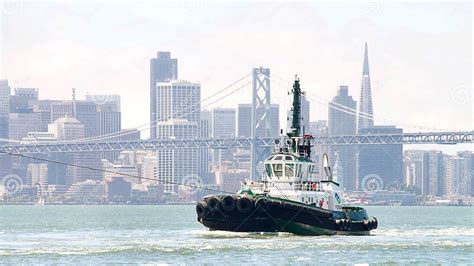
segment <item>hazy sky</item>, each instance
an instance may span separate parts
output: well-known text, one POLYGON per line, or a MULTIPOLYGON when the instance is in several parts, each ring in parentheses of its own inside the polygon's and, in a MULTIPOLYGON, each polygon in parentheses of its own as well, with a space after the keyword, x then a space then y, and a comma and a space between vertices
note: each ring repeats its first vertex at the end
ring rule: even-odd
MULTIPOLYGON (((364 42, 368 42, 374 109, 377 124, 399 121, 409 124, 455 130, 473 130, 472 76, 472 4, 468 2, 388 2, 384 1, 362 2, 250 2, 170 1, 166 2, 146 1, 54 1, 0 0, 1 29, 0 78, 7 78, 12 87, 39 87, 41 98, 71 99, 71 87, 77 88, 78 97, 83 98, 86 93, 113 93, 122 95, 123 128, 146 124, 149 120, 149 60, 160 50, 169 50, 178 60, 180 79, 202 83, 203 99, 248 73, 256 66, 270 67, 272 74, 290 81, 297 73, 305 89, 325 99, 331 99, 336 93, 337 85, 349 85, 349 92, 357 101, 359 97, 364 42)), ((286 89, 272 83, 272 99, 282 105, 286 104, 286 89)), ((327 119, 327 108, 313 102, 310 120, 327 119)), ((235 105, 237 100, 250 102, 250 87, 219 105, 235 105)), ((418 131, 418 129, 405 127, 406 131, 418 131)))

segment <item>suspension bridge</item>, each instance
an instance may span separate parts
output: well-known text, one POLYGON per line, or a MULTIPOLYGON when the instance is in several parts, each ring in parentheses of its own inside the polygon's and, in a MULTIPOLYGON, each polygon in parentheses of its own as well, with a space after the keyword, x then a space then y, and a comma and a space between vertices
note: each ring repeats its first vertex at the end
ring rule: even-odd
MULTIPOLYGON (((258 156, 259 148, 269 148, 280 138, 266 135, 257 135, 257 129, 260 124, 269 125, 270 87, 270 68, 254 68, 251 74, 248 74, 207 98, 202 100, 199 108, 191 109, 196 106, 190 106, 185 110, 180 110, 179 116, 183 117, 191 112, 198 112, 246 87, 252 83, 252 114, 250 118, 251 122, 251 138, 220 138, 190 139, 159 139, 137 140, 120 140, 126 133, 116 133, 88 138, 65 141, 51 141, 27 142, 7 140, 0 140, 0 152, 10 154, 59 153, 140 150, 181 149, 197 148, 203 149, 250 148, 254 167, 258 162, 258 156), (252 74, 252 81, 239 84, 252 74)), ((387 134, 346 135, 334 136, 315 136, 314 145, 357 145, 368 144, 372 145, 381 144, 438 144, 451 145, 463 143, 473 143, 474 131, 452 131, 437 131, 413 133, 387 134)), ((328 107, 356 116, 363 116, 373 120, 373 116, 342 106, 331 104, 326 100, 322 99, 328 107)), ((141 132, 154 127, 153 122, 137 127, 141 132)), ((287 89, 292 85, 286 80, 286 84, 279 83, 287 89)), ((414 128, 426 129, 428 128, 415 125, 414 128)), ((311 96, 309 100, 318 100, 311 96)), ((153 121, 156 123, 161 121, 153 121)))

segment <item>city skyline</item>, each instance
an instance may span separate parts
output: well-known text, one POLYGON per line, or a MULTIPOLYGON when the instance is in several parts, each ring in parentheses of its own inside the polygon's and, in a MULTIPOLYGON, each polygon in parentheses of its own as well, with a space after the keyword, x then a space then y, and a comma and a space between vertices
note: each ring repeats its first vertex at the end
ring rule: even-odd
MULTIPOLYGON (((461 23, 469 18, 464 7, 468 3, 440 4, 429 4, 422 9, 430 14, 424 23, 410 24, 421 7, 416 5, 395 3, 379 4, 372 8, 368 5, 353 4, 354 13, 337 22, 318 11, 312 3, 286 4, 269 4, 268 9, 274 19, 285 15, 282 10, 289 14, 299 13, 306 20, 308 29, 304 30, 299 23, 281 25, 281 31, 276 35, 261 33, 262 42, 255 51, 238 39, 238 54, 235 47, 221 43, 230 35, 222 33, 222 28, 204 23, 207 18, 193 17, 203 23, 200 30, 208 34, 215 32, 224 34, 217 41, 223 48, 215 49, 204 40, 195 44, 203 50, 202 54, 193 54, 193 46, 180 44, 175 37, 160 45, 159 38, 150 36, 140 40, 140 50, 134 50, 134 41, 109 42, 119 37, 111 29, 115 28, 116 15, 125 11, 119 6, 94 5, 89 3, 73 4, 48 3, 40 8, 47 13, 59 9, 65 11, 56 18, 65 20, 64 26, 60 26, 56 20, 30 13, 35 3, 24 2, 13 14, 4 15, 2 19, 3 34, 1 77, 9 79, 11 87, 35 87, 41 90, 41 98, 52 98, 52 92, 61 99, 70 99, 70 88, 75 87, 80 98, 87 94, 120 94, 123 99, 123 127, 128 128, 149 123, 149 110, 141 103, 148 102, 149 60, 159 51, 170 50, 172 57, 180 60, 180 78, 193 82, 201 82, 204 98, 250 71, 251 67, 263 66, 272 68, 272 72, 290 81, 296 73, 301 77, 303 87, 315 94, 329 100, 335 95, 337 86, 348 85, 350 95, 358 99, 364 42, 370 45, 371 79, 376 124, 385 124, 382 118, 430 127, 470 130, 472 97, 469 68, 470 38, 468 23, 461 23), (38 23, 44 38, 31 41, 31 48, 13 46, 12 25, 16 24, 15 33, 20 37, 16 40, 29 40, 34 34, 26 27, 29 23, 17 21, 25 16, 38 23), (88 36, 93 37, 101 30, 107 29, 112 40, 100 38, 94 46, 81 42, 69 43, 77 38, 70 36, 69 29, 76 29, 88 36), (340 40, 317 38, 329 34, 323 26, 315 36, 304 33, 324 24, 335 24, 334 30, 348 33, 348 40, 340 40), (391 22, 396 11, 404 10, 409 15, 403 25, 408 32, 403 36, 391 22), (80 19, 83 14, 88 14, 91 21, 110 19, 101 29, 92 29, 80 19), (435 27, 442 27, 440 34, 447 36, 442 43, 427 43, 435 27), (290 45, 298 45, 302 51, 293 50, 290 56, 278 56, 290 45), (382 36, 393 33, 400 40, 389 44, 382 36), (264 49, 263 44, 268 44, 277 39, 280 43, 277 48, 264 49), (302 37, 300 43, 286 42, 286 36, 302 37), (73 77, 67 73, 72 65, 77 66, 77 75, 73 77), (72 55, 76 52, 85 56, 81 62, 72 55), (232 67, 221 68, 225 61, 232 61, 232 67), (85 76, 85 68, 98 71, 85 76), (19 71, 16 61, 23 62, 23 71, 19 71), (47 67, 34 67, 43 61, 48 63, 47 67), (428 110, 428 105, 433 107, 428 114, 417 110, 428 110), (64 60, 58 61, 58 55, 64 56, 64 60), (439 25, 442 17, 447 23, 439 25), (351 28, 361 34, 350 33, 351 28), (62 44, 65 35, 69 41, 62 44), (457 64, 455 69, 451 66, 453 62, 457 64), (440 10, 439 5, 448 7, 440 10), (439 64, 433 64, 434 57, 439 64), (65 68, 58 70, 58 64, 65 68), (400 100, 407 103, 400 106, 400 100), (415 38, 415 31, 420 34, 415 38)), ((229 13, 224 4, 191 4, 178 6, 169 3, 160 9, 170 11, 166 18, 174 21, 187 18, 182 16, 170 17, 179 10, 190 12, 190 7, 204 12, 219 11, 212 22, 221 22, 222 16, 229 13)), ((172 28, 161 27, 168 25, 162 20, 155 21, 148 12, 145 20, 127 24, 134 19, 133 12, 125 22, 124 32, 133 40, 139 41, 137 33, 129 33, 142 25, 144 34, 150 32, 150 23, 158 27, 160 32, 168 33, 172 28)), ((286 91, 272 82, 272 102, 285 106, 286 91)), ((324 106, 314 104, 311 113, 312 121, 326 118, 327 112, 324 106)), ((196 29, 183 27, 179 38, 199 39, 196 29)), ((244 17, 241 30, 249 28, 249 21, 258 17, 253 13, 244 17)), ((320 4, 321 10, 337 11, 338 4, 320 4)), ((239 13, 250 4, 239 3, 231 6, 239 13)), ((257 25, 268 25, 270 18, 263 16, 258 18, 257 25)), ((244 102, 226 101, 220 107, 234 106, 244 102)), ((140 10, 149 7, 149 3, 140 3, 134 9, 140 10)), ((246 31, 247 37, 259 37, 252 31, 246 31)), ((343 14, 347 15, 347 11, 339 10, 343 14)), ((254 7, 261 7, 261 2, 254 7)))
POLYGON ((201 264, 212 265, 249 263, 258 265, 301 264, 470 264, 473 245, 474 187, 473 20, 474 2, 466 0, 440 1, 373 0, 339 1, 315 0, 185 0, 181 1, 161 0, 0 0, 0 213, 0 263, 17 264, 201 264))

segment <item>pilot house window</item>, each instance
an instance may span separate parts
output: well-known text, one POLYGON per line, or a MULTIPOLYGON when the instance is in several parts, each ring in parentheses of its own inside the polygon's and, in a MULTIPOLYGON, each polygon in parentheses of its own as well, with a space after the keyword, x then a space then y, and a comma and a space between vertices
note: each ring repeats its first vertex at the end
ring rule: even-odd
POLYGON ((294 164, 286 164, 285 167, 285 176, 289 177, 293 177, 294 175, 294 164))
POLYGON ((273 164, 273 168, 275 175, 275 176, 280 177, 283 175, 283 165, 281 164, 273 164))
POLYGON ((269 164, 265 164, 265 169, 267 176, 271 177, 272 175, 271 165, 269 164))

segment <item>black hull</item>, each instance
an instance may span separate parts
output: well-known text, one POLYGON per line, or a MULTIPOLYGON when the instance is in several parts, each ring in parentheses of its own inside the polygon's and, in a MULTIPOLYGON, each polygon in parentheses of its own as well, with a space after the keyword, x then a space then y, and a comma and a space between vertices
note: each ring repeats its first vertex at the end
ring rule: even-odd
POLYGON ((225 205, 222 200, 222 197, 211 197, 213 202, 209 202, 210 198, 206 199, 197 204, 198 221, 211 230, 220 230, 238 232, 288 232, 301 235, 333 235, 337 234, 350 235, 368 235, 370 231, 377 227, 377 220, 374 218, 369 218, 363 208, 347 208, 342 211, 331 211, 308 205, 285 200, 263 197, 250 199, 251 204, 249 208, 238 208, 240 198, 233 197, 236 203, 234 207, 225 205), (206 209, 203 214, 201 211, 203 206, 206 209))

